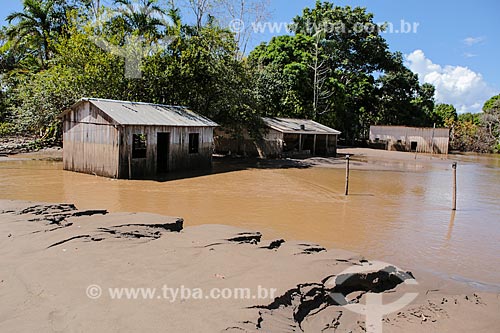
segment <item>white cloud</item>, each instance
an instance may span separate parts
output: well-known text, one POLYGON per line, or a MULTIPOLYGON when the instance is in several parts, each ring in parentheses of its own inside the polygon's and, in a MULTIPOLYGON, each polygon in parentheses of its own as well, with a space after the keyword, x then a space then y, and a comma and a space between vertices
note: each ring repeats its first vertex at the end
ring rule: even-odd
POLYGON ((498 92, 486 83, 481 74, 473 71, 466 67, 449 65, 443 66, 434 63, 426 57, 422 50, 416 50, 406 56, 406 64, 413 72, 418 74, 420 82, 433 84, 436 88, 436 99, 438 103, 445 103, 454 105, 459 113, 470 112, 480 112, 483 105, 486 100, 498 92))
POLYGON ((463 42, 465 44, 468 46, 472 46, 479 43, 483 42, 485 39, 485 37, 468 37, 464 39, 463 42))
POLYGON ((477 56, 477 54, 466 52, 462 55, 466 58, 472 58, 477 56))

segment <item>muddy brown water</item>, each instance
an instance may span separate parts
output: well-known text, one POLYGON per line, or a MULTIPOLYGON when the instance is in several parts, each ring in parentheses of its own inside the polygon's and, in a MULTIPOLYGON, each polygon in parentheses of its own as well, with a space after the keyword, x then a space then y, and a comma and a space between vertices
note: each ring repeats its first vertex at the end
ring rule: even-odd
POLYGON ((165 181, 141 181, 113 180, 94 176, 63 171, 61 162, 20 159, 1 159, 0 164, 0 199, 10 199, 74 203, 81 209, 105 208, 111 211, 142 211, 184 217, 186 226, 204 224, 226 224, 264 232, 266 239, 281 238, 315 242, 326 247, 342 248, 361 253, 368 257, 395 263, 408 269, 415 268, 476 285, 500 288, 500 173, 500 156, 470 156, 452 157, 459 161, 458 178, 458 209, 456 213, 451 212, 451 161, 441 161, 420 164, 417 160, 384 162, 366 157, 360 162, 353 161, 350 183, 350 196, 344 197, 345 170, 341 168, 281 168, 277 167, 255 168, 250 165, 228 168, 224 165, 227 161, 217 162, 213 174, 193 176, 165 181))

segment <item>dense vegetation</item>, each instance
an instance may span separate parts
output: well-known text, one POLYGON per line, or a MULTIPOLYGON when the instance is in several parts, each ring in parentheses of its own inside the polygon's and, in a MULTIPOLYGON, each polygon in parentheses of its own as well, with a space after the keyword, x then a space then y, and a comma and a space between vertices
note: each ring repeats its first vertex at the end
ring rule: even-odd
POLYGON ((34 133, 47 139, 60 136, 58 114, 83 96, 183 105, 211 118, 238 135, 243 127, 249 128, 254 135, 259 136, 260 116, 300 117, 317 120, 342 131, 344 139, 349 142, 366 138, 370 124, 422 126, 449 126, 453 128, 452 146, 457 149, 487 151, 498 144, 500 107, 498 97, 486 102, 483 115, 457 115, 454 107, 449 105, 435 105, 433 85, 419 83, 417 75, 404 66, 402 54, 391 52, 382 34, 384 27, 375 25, 371 14, 363 8, 337 7, 328 2, 317 2, 315 8, 306 8, 301 15, 294 18, 290 35, 280 36, 258 46, 246 56, 249 29, 234 33, 223 27, 232 16, 256 20, 266 17, 265 0, 185 0, 181 2, 153 0, 114 0, 106 7, 98 0, 23 0, 24 10, 6 17, 9 24, 0 30, 0 71, 2 88, 0 92, 0 133, 34 133))

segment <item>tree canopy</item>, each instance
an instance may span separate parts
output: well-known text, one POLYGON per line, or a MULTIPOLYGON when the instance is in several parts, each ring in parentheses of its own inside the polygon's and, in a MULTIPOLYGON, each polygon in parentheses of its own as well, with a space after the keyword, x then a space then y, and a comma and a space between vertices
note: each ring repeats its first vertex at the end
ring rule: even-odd
POLYGON ((402 54, 390 52, 387 43, 381 34, 385 26, 377 26, 373 21, 373 14, 369 13, 363 8, 357 8, 335 6, 331 3, 318 1, 313 9, 305 8, 302 15, 296 17, 292 26, 293 35, 276 37, 268 43, 263 43, 249 54, 250 67, 255 68, 254 75, 261 108, 265 114, 276 116, 292 116, 313 119, 337 128, 349 139, 358 139, 366 136, 370 124, 377 123, 392 125, 429 125, 434 103, 434 88, 428 84, 420 85, 417 76, 404 66, 402 54))
POLYGON ((434 109, 434 115, 433 119, 434 123, 438 126, 444 126, 449 127, 453 122, 458 120, 458 116, 456 108, 452 105, 450 104, 446 104, 440 103, 442 104, 437 104, 434 109))
MULTIPOLYGON (((342 137, 349 141, 366 138, 371 124, 422 126, 452 126, 460 121, 452 105, 435 105, 433 85, 419 83, 418 76, 408 69, 400 52, 392 52, 383 36, 384 26, 375 25, 372 14, 362 7, 336 6, 329 2, 317 1, 314 7, 305 9, 292 22, 290 35, 277 36, 258 46, 246 56, 244 52, 249 42, 248 30, 234 33, 222 25, 228 18, 249 17, 258 20, 266 16, 264 8, 267 0, 182 1, 136 0, 109 0, 106 7, 100 0, 23 0, 23 10, 7 16, 8 24, 0 29, 0 120, 18 133, 35 133, 47 137, 60 136, 58 114, 83 96, 183 105, 211 118, 238 136, 244 128, 258 137, 261 116, 277 116, 313 119, 342 131, 342 137), (126 75, 132 65, 140 75, 126 75), (193 12, 185 15, 182 8, 188 8, 193 12)), ((493 136, 498 133, 498 95, 486 103, 479 125, 485 127, 493 136)))

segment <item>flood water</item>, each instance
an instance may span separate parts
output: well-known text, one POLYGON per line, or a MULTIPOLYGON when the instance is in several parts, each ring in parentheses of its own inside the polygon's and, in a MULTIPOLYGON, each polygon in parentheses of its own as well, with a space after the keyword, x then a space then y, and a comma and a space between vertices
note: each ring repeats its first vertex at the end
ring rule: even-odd
POLYGON ((241 167, 234 171, 224 173, 224 161, 217 162, 214 174, 163 181, 140 181, 114 180, 64 171, 61 162, 26 160, 0 160, 0 199, 11 199, 75 203, 80 209, 103 208, 113 212, 124 211, 139 211, 184 217, 186 226, 205 224, 227 224, 263 232, 266 238, 282 238, 315 242, 327 247, 342 248, 360 253, 367 257, 395 263, 407 269, 415 268, 457 280, 482 283, 500 287, 500 172, 500 156, 477 156, 452 157, 459 161, 458 176, 458 209, 455 214, 451 212, 452 190, 451 160, 445 161, 440 160, 422 165, 417 161, 385 162, 363 158, 363 162, 353 162, 350 183, 350 196, 344 197, 345 170, 341 168, 268 168, 241 167))

